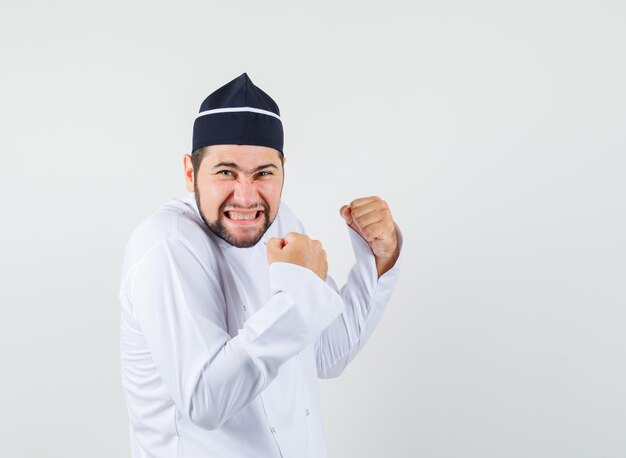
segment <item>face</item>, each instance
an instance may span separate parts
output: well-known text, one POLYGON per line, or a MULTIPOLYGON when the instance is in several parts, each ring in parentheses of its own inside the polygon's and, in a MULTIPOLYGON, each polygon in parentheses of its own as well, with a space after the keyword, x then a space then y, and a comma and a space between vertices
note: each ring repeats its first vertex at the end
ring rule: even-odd
POLYGON ((194 191, 197 204, 204 221, 215 234, 232 245, 242 248, 254 246, 262 237, 276 217, 283 187, 284 173, 278 151, 273 148, 249 145, 213 145, 208 147, 208 151, 205 155, 195 178, 190 155, 185 155, 185 173, 188 191, 194 191))

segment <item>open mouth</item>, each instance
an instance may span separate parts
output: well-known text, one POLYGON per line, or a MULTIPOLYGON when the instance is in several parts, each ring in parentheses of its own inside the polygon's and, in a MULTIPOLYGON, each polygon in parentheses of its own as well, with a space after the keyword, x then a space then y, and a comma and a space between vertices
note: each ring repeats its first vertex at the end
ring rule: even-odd
POLYGON ((250 224, 258 222, 262 217, 264 212, 263 210, 251 211, 238 211, 233 210, 229 211, 225 211, 224 214, 229 221, 236 224, 250 224))

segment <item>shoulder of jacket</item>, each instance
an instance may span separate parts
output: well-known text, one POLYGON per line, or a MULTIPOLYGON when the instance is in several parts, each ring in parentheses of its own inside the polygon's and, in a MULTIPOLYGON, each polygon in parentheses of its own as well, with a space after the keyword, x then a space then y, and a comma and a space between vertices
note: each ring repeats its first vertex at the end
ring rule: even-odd
POLYGON ((174 199, 161 207, 142 221, 132 233, 126 245, 122 269, 122 281, 133 267, 138 264, 145 256, 158 246, 170 242, 175 243, 179 242, 185 245, 201 259, 205 261, 209 267, 214 268, 214 259, 213 250, 219 249, 211 239, 208 234, 209 229, 195 211, 178 200, 174 199))

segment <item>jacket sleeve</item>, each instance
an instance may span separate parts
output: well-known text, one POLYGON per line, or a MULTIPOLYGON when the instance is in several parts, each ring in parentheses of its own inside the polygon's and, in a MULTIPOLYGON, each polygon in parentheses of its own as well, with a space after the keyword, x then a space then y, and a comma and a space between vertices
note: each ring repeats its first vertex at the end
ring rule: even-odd
POLYGON ((160 376, 178 410, 199 426, 208 429, 218 428, 235 412, 254 399, 276 376, 281 365, 312 342, 342 311, 343 304, 338 293, 308 269, 289 263, 277 262, 270 265, 271 298, 259 311, 251 316, 233 339, 226 331, 226 307, 220 282, 210 267, 198 257, 184 240, 166 239, 151 249, 129 273, 123 292, 140 326, 160 376))
MULTIPOLYGON (((350 271, 345 285, 338 291, 344 303, 344 311, 318 337, 315 342, 317 374, 321 378, 331 378, 339 376, 348 364, 363 347, 379 322, 392 294, 397 282, 402 255, 403 238, 399 227, 395 224, 400 254, 393 267, 378 278, 374 254, 365 240, 347 225, 356 259, 355 264, 350 271)), ((328 276, 327 283, 337 290, 335 282, 328 276)))

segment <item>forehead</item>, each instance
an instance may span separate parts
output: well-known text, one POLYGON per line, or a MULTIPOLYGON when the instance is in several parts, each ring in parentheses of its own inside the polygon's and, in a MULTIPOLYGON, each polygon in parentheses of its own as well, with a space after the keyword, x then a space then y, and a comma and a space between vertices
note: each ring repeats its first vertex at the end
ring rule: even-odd
POLYGON ((258 165, 271 163, 280 166, 280 153, 275 149, 269 147, 252 145, 210 145, 203 159, 203 165, 210 167, 220 163, 235 163, 243 168, 254 167, 258 165))

